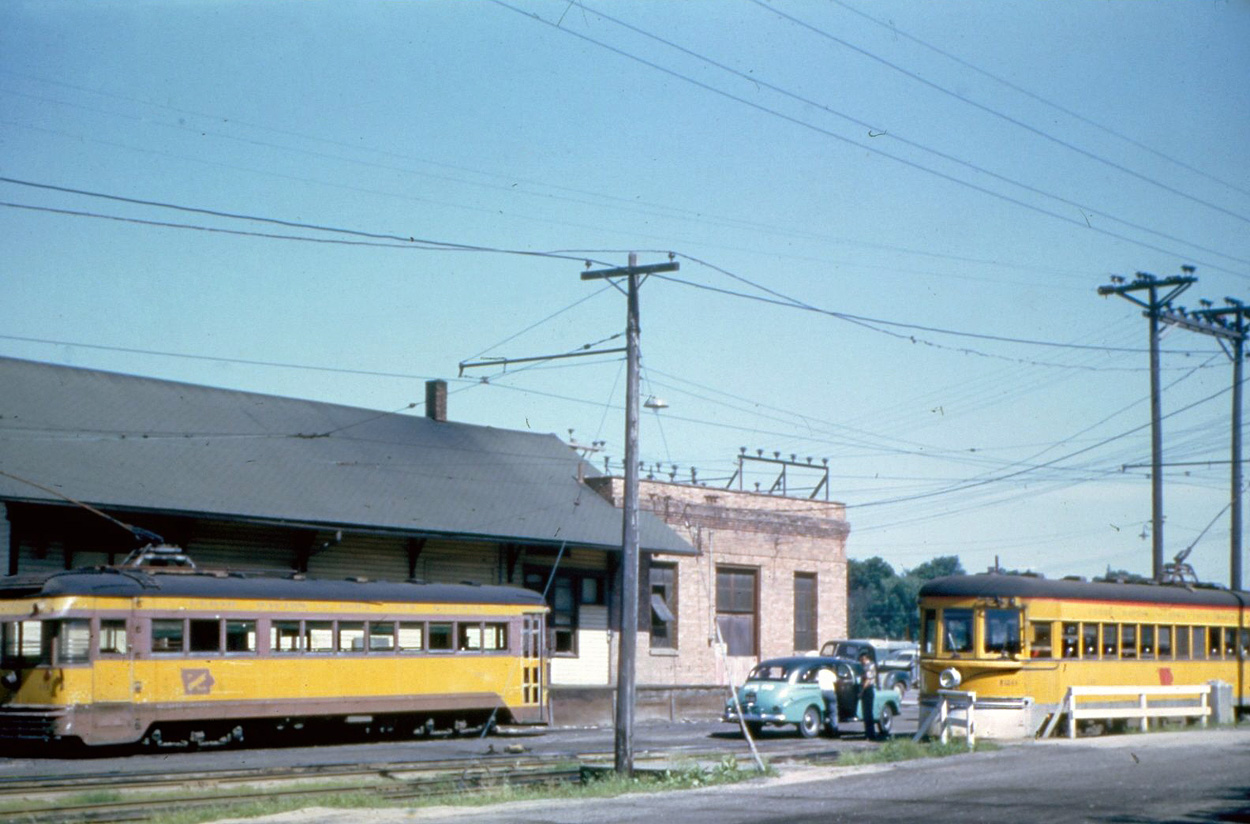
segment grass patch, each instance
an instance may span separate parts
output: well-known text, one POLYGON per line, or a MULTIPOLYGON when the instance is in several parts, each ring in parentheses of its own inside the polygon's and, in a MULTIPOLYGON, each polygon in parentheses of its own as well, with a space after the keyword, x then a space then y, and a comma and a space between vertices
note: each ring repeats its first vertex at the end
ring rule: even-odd
POLYGON ((884 763, 959 755, 974 751, 986 752, 1000 749, 997 745, 987 742, 979 742, 971 750, 963 740, 952 740, 945 744, 938 741, 914 742, 908 739, 894 739, 884 743, 877 748, 840 753, 836 763, 840 766, 853 766, 884 763))
MULTIPOLYGON (((398 799, 365 791, 353 791, 306 798, 279 798, 231 802, 227 796, 217 805, 182 810, 174 809, 150 819, 155 824, 200 824, 225 818, 251 818, 317 806, 341 809, 414 808, 438 805, 485 806, 509 802, 546 799, 608 798, 630 793, 688 789, 733 783, 762 775, 752 767, 742 768, 734 756, 728 755, 709 767, 694 762, 684 763, 659 771, 644 770, 627 779, 608 771, 584 771, 581 784, 529 785, 510 785, 472 789, 457 789, 450 783, 442 791, 427 797, 398 799)), ((763 775, 776 775, 775 769, 769 767, 763 775)))

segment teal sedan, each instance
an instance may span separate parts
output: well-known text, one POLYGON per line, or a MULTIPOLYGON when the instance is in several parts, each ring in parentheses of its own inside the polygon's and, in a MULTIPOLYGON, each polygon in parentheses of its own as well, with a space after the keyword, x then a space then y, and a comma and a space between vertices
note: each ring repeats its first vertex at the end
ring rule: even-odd
MULTIPOLYGON (((827 708, 818 680, 820 669, 829 669, 836 675, 837 721, 859 721, 859 682, 862 671, 858 662, 836 657, 789 657, 763 661, 752 670, 746 682, 726 704, 723 720, 734 723, 744 722, 753 736, 767 726, 794 725, 802 737, 811 738, 834 728, 830 716, 833 708, 827 708)), ((895 718, 900 712, 901 697, 897 690, 876 688, 873 713, 882 735, 889 735, 895 718)))

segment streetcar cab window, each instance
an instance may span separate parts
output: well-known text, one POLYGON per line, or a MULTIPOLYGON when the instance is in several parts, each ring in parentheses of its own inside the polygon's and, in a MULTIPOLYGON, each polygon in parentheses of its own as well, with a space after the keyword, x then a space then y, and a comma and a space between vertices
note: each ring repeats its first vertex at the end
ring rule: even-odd
POLYGON ((959 609, 949 608, 944 610, 942 614, 944 647, 946 653, 968 653, 973 651, 973 611, 969 609, 959 609))
POLYGON ((984 652, 988 654, 996 654, 1004 656, 1017 655, 1020 651, 1020 611, 1016 609, 986 609, 985 617, 984 652))
POLYGON ((43 622, 38 620, 4 622, 0 626, 0 632, 3 636, 3 660, 0 664, 4 669, 21 669, 48 662, 40 660, 43 647, 43 622))
POLYGON ((1047 621, 1030 621, 1031 632, 1030 641, 1030 656, 1034 658, 1053 658, 1052 633, 1052 623, 1047 621))
POLYGON ((937 655, 937 625, 936 610, 932 609, 925 609, 922 613, 923 653, 927 655, 937 655))
POLYGON ((50 662, 55 666, 88 663, 90 654, 90 621, 85 619, 73 619, 45 622, 41 636, 40 663, 50 662))
POLYGON ((126 623, 125 619, 101 619, 98 640, 98 654, 103 655, 125 655, 128 650, 126 623))

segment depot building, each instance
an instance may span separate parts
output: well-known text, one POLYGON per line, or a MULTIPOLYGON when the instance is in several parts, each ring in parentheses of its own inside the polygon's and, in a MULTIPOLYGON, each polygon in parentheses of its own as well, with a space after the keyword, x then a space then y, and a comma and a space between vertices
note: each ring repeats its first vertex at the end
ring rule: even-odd
MULTIPOLYGON (((599 472, 556 436, 458 423, 448 419, 445 383, 427 383, 426 416, 405 415, 0 357, 0 566, 9 575, 118 563, 141 544, 126 524, 182 547, 200 567, 299 571, 314 577, 512 584, 547 593, 552 715, 555 724, 597 723, 611 719, 618 629, 623 480, 599 472)), ((639 621, 637 672, 639 717, 707 717, 718 710, 726 681, 739 681, 758 659, 817 649, 824 640, 846 636, 846 518, 841 503, 651 479, 641 483, 639 621)))

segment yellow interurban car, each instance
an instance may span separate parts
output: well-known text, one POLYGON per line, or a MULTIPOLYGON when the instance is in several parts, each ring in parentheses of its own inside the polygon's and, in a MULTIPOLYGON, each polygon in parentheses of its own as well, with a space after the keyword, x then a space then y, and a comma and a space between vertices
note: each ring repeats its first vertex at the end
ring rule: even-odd
POLYGON ((1233 703, 1243 712, 1250 708, 1250 614, 1250 593, 1199 585, 1092 582, 1000 574, 943 577, 927 583, 920 589, 922 714, 937 702, 940 688, 976 692, 979 718, 982 707, 1003 713, 1016 712, 1025 735, 1034 732, 1059 708, 1069 687, 1202 685, 1217 679, 1232 686, 1233 703))
POLYGON ((398 734, 500 723, 535 724, 548 721, 544 638, 547 607, 538 593, 516 587, 309 579, 299 574, 272 575, 145 566, 96 568, 0 579, 0 741, 79 741, 91 745, 144 743, 179 746, 227 742, 254 733, 282 736, 298 730, 348 724, 373 732, 398 734))

